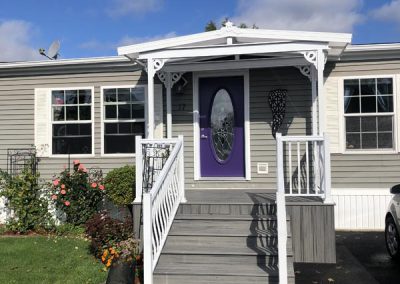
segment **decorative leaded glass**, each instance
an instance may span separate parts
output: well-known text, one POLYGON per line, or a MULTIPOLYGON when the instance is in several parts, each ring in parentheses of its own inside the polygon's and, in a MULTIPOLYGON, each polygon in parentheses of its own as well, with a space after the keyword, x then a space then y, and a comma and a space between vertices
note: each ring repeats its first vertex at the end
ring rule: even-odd
POLYGON ((233 149, 234 133, 234 111, 232 101, 228 92, 224 89, 220 89, 215 95, 211 111, 211 127, 212 141, 216 155, 219 160, 224 161, 228 158, 233 149))

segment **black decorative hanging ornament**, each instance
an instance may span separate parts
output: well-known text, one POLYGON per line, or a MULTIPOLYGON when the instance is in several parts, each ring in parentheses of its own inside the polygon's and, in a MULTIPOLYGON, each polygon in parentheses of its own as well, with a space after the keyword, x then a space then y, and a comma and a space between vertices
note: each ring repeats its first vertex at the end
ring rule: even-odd
POLYGON ((270 107, 272 111, 272 125, 271 123, 272 133, 273 137, 275 138, 278 131, 283 122, 284 116, 285 118, 286 108, 286 102, 287 90, 285 89, 277 89, 269 92, 269 96, 268 99, 270 107))

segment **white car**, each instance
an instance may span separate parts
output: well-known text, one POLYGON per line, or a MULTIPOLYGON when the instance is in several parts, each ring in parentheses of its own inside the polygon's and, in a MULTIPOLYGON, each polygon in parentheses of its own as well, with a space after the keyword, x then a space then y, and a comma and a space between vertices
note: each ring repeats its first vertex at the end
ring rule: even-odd
POLYGON ((400 259, 400 240, 399 236, 400 226, 400 184, 391 187, 390 192, 394 195, 389 205, 385 220, 385 236, 386 246, 389 253, 392 258, 398 260, 400 259))

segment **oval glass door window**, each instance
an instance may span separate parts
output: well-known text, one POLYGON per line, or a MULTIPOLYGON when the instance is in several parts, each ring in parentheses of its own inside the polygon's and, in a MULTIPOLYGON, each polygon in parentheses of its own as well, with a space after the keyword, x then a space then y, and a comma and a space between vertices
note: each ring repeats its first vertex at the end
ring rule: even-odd
POLYGON ((220 161, 225 161, 229 156, 232 151, 233 147, 234 135, 234 111, 232 101, 230 96, 228 92, 224 89, 220 89, 216 94, 213 101, 211 112, 211 126, 212 142, 215 152, 215 154, 220 161))

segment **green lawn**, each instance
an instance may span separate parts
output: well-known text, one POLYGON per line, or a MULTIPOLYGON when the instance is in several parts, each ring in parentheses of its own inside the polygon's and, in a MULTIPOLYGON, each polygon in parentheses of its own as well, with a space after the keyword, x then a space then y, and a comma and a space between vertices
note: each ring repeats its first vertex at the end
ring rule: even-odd
POLYGON ((61 237, 30 236, 24 237, 0 237, 0 283, 16 283, 20 284, 29 283, 36 284, 49 283, 53 284, 58 283, 93 283, 97 284, 105 282, 107 276, 107 272, 102 272, 103 265, 88 253, 88 242, 82 239, 61 237))

